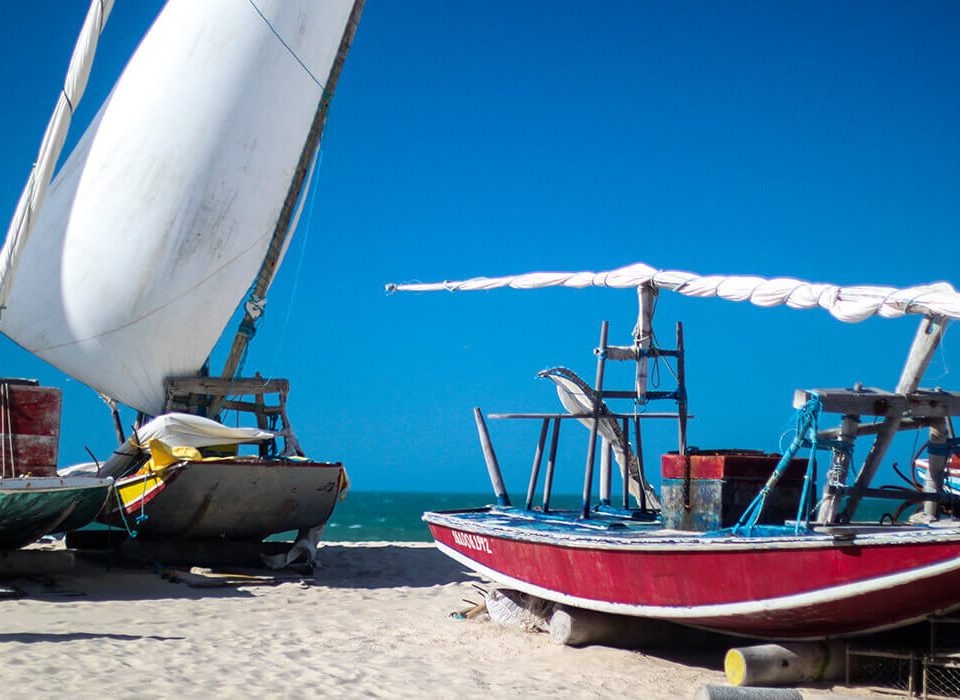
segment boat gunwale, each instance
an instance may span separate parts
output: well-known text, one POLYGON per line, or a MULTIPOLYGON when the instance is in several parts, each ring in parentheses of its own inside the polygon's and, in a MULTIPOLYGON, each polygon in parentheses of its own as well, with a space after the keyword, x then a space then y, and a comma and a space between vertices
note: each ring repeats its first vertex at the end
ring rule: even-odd
MULTIPOLYGON (((881 532, 869 531, 851 534, 852 525, 838 526, 838 536, 823 531, 794 535, 758 536, 713 536, 703 533, 660 530, 658 535, 655 524, 643 532, 611 529, 589 532, 537 531, 536 527, 526 527, 516 524, 496 524, 455 517, 462 514, 488 514, 492 517, 513 518, 512 514, 499 512, 489 508, 451 511, 427 511, 422 516, 422 520, 429 524, 479 535, 549 546, 631 552, 644 551, 666 551, 677 553, 678 544, 685 551, 740 550, 826 549, 831 548, 922 545, 960 542, 960 524, 949 528, 920 526, 883 526, 910 528, 896 532, 881 532)), ((570 522, 571 527, 577 527, 580 523, 570 522)))
POLYGON ((28 493, 53 492, 66 489, 75 490, 82 490, 104 488, 110 488, 114 482, 113 477, 16 477, 14 478, 0 478, 0 493, 28 493))

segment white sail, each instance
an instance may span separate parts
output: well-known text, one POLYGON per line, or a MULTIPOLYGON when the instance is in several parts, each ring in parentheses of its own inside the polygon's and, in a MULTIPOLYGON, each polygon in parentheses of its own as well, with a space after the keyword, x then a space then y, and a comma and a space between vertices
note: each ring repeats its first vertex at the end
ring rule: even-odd
POLYGON ((170 0, 146 35, 104 105, 55 179, 21 258, 0 324, 0 329, 23 347, 104 394, 148 414, 162 409, 164 379, 197 372, 259 269, 350 16, 353 0, 170 0))
POLYGON ((578 288, 593 286, 620 288, 639 288, 647 285, 695 297, 717 297, 732 301, 747 301, 760 306, 786 305, 796 309, 823 308, 841 321, 858 322, 875 315, 891 318, 914 314, 960 319, 960 296, 950 284, 943 282, 900 289, 887 286, 842 286, 824 283, 812 283, 790 278, 764 278, 755 276, 713 275, 706 276, 677 270, 658 270, 642 262, 606 272, 537 272, 501 277, 478 277, 463 281, 449 281, 434 283, 389 284, 386 291, 475 291, 506 287, 525 289, 559 286, 578 288))

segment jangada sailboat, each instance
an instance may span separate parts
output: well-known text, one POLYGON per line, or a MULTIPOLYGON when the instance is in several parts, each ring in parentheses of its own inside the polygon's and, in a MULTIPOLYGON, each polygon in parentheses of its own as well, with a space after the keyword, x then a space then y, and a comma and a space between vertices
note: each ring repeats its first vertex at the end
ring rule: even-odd
POLYGON ((960 523, 950 513, 956 499, 944 491, 945 464, 960 448, 950 418, 960 413, 960 393, 919 388, 919 383, 950 319, 960 318, 960 295, 945 283, 900 290, 888 287, 842 287, 798 281, 661 271, 639 264, 604 273, 541 273, 433 284, 390 285, 387 289, 415 291, 597 286, 638 288, 640 316, 631 345, 608 345, 606 323, 601 330, 596 381, 592 387, 566 370, 547 370, 570 414, 492 414, 488 417, 540 421, 542 426, 524 506, 511 506, 483 415, 475 408, 480 437, 498 504, 469 510, 424 513, 439 550, 492 580, 556 603, 606 612, 664 620, 750 637, 809 639, 850 635, 899 626, 960 607, 960 523), (652 322, 655 296, 663 289, 697 297, 718 297, 765 306, 822 307, 844 322, 917 313, 924 316, 895 392, 863 388, 796 391, 794 405, 798 409, 795 439, 783 456, 739 450, 699 451, 686 447, 687 407, 682 326, 678 324, 676 349, 664 349, 653 343, 652 322), (582 508, 572 511, 556 511, 550 504, 560 427, 570 417, 589 425, 582 508), (922 489, 874 489, 869 486, 896 432, 903 430, 929 430, 930 448, 922 489), (646 497, 640 427, 644 420, 666 418, 678 420, 679 450, 663 456, 659 504, 646 497), (859 504, 867 496, 912 501, 921 511, 905 523, 891 517, 869 524, 854 521, 859 504), (610 391, 604 384, 605 363, 618 360, 636 363, 636 385, 629 391, 610 391), (678 385, 671 391, 650 391, 646 385, 649 361, 671 361, 678 385), (875 435, 856 478, 850 477, 856 440, 875 435), (592 503, 598 434, 602 438, 598 503, 592 503), (613 462, 620 462, 622 498, 612 497, 613 462), (653 413, 647 405, 654 400, 675 402, 674 413, 653 413), (822 430, 819 424, 824 413, 840 414, 840 426, 822 430), (830 452, 830 467, 818 474, 816 451, 830 452), (631 399, 632 409, 617 414, 607 401, 631 399), (541 504, 534 504, 545 452, 547 456, 541 504), (804 447, 811 451, 807 461, 795 456, 804 447))
POLYGON ((63 91, 0 255, 0 330, 27 350, 95 389, 113 406, 119 437, 125 443, 115 404, 130 406, 143 417, 128 441, 123 462, 110 461, 119 499, 115 513, 142 536, 255 539, 276 531, 299 530, 302 539, 314 539, 347 483, 342 464, 307 461, 286 418, 287 381, 239 376, 246 349, 305 199, 331 99, 362 10, 363 0, 250 0, 172 0, 164 7, 77 145, 47 189, 73 109, 81 95, 112 1, 93 1, 63 91), (243 319, 220 377, 203 376, 211 351, 246 293, 243 319), (217 418, 233 409, 257 417, 254 432, 225 434, 217 418), (145 420, 173 412, 189 414, 190 430, 169 430, 145 420), (260 446, 253 457, 237 457, 235 445, 252 442, 260 446), (264 396, 280 397, 269 405, 264 396))

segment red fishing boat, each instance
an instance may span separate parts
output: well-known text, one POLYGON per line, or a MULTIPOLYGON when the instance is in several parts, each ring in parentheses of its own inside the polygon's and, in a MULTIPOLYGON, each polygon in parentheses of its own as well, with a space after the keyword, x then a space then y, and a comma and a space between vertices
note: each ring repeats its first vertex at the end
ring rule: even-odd
POLYGON ((811 639, 846 636, 900 626, 960 607, 960 523, 952 515, 953 496, 944 489, 945 462, 960 446, 953 436, 951 416, 960 414, 960 393, 919 389, 919 382, 950 318, 960 318, 960 296, 943 284, 905 290, 808 284, 797 280, 701 276, 636 265, 606 273, 535 273, 513 277, 390 287, 417 291, 550 286, 636 286, 640 295, 640 315, 632 345, 608 346, 606 323, 601 330, 596 381, 592 387, 562 367, 540 373, 554 382, 567 413, 489 414, 489 419, 540 420, 542 425, 524 505, 510 503, 484 417, 477 408, 474 412, 497 504, 470 510, 423 514, 440 551, 498 583, 559 604, 606 612, 668 621, 742 636, 777 639, 811 639), (822 306, 844 321, 917 312, 924 317, 895 392, 862 388, 797 391, 793 403, 798 410, 795 437, 783 456, 733 450, 700 451, 686 447, 687 413, 682 326, 677 323, 677 347, 669 350, 656 346, 652 330, 654 299, 661 288, 696 296, 718 296, 765 305, 822 306), (560 425, 572 417, 589 429, 582 504, 576 511, 556 511, 550 504, 560 425), (922 488, 870 488, 870 483, 897 431, 923 429, 931 434, 922 488), (641 421, 667 417, 678 421, 679 448, 661 459, 661 487, 658 499, 644 478, 641 421), (903 507, 873 523, 855 521, 859 505, 865 497, 912 504, 916 514, 904 523, 899 520, 903 507), (615 359, 636 362, 636 386, 627 392, 604 388, 605 364, 615 359), (672 391, 647 391, 647 362, 650 358, 672 362, 677 385, 672 391), (876 436, 856 477, 850 477, 854 441, 876 436), (674 413, 649 413, 646 405, 656 399, 676 402, 674 413), (837 428, 820 429, 823 413, 842 416, 837 428), (633 411, 614 412, 607 401, 632 400, 633 411), (594 497, 594 469, 600 439, 599 498, 594 497), (818 474, 817 451, 829 452, 829 467, 818 474), (620 471, 622 494, 613 498, 612 473, 620 471))

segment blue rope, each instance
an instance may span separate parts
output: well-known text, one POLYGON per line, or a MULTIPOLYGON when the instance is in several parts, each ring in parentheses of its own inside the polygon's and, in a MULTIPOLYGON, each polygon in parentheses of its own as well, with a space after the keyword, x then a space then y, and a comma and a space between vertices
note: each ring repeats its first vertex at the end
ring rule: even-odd
POLYGON ((936 444, 932 443, 928 444, 927 450, 930 455, 947 457, 951 455, 960 453, 960 438, 950 438, 941 444, 936 444))
MULTIPOLYGON (((738 534, 741 529, 751 529, 757 525, 768 495, 778 483, 788 468, 791 461, 802 446, 805 440, 815 443, 818 417, 822 409, 822 404, 818 396, 815 394, 806 404, 798 410, 796 418, 796 433, 790 445, 781 458, 777 466, 761 490, 746 509, 732 529, 733 534, 738 534), (812 438, 808 437, 812 431, 812 438)), ((801 498, 800 509, 804 508, 807 499, 808 483, 811 473, 815 473, 815 460, 811 456, 804 482, 804 493, 801 498)), ((798 516, 797 532, 799 530, 799 514, 798 516)))
POLYGON ((131 539, 136 539, 138 535, 138 531, 130 528, 124 513, 124 508, 122 499, 117 488, 116 480, 113 485, 114 496, 117 504, 121 522, 131 539))

